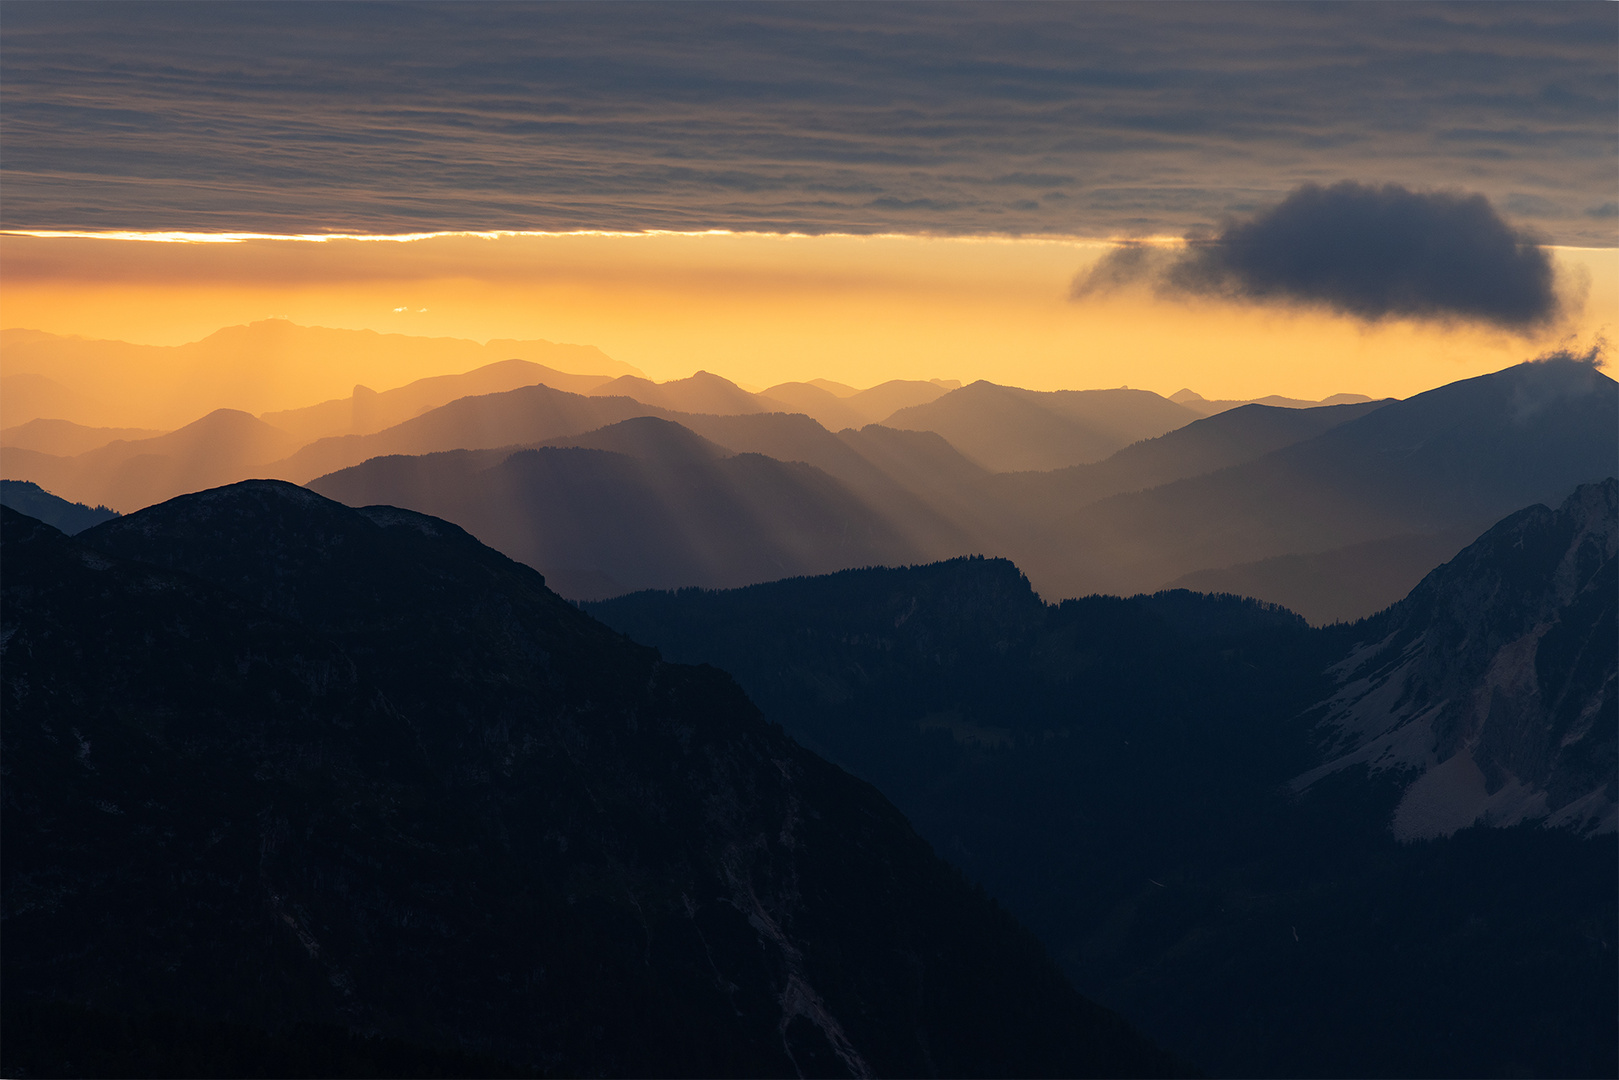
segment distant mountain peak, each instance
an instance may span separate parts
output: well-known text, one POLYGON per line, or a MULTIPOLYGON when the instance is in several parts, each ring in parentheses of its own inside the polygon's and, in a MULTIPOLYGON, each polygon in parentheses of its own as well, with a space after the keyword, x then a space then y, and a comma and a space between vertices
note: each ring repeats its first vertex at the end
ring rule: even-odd
POLYGON ((1476 823, 1504 827, 1530 820, 1592 834, 1619 830, 1619 770, 1616 765, 1619 718, 1619 627, 1619 479, 1580 486, 1556 511, 1534 505, 1503 520, 1450 562, 1431 572, 1401 604, 1363 625, 1372 635, 1335 667, 1340 690, 1326 705, 1321 730, 1332 746, 1329 761, 1292 782, 1301 792, 1326 775, 1357 765, 1410 774, 1391 826, 1403 841, 1442 836, 1476 823))

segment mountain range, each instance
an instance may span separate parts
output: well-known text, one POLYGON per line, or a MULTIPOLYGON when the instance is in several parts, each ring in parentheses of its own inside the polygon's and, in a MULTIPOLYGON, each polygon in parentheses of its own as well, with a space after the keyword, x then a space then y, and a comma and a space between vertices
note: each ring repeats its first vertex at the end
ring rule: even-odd
POLYGON ((1237 401, 900 380, 862 390, 821 379, 752 389, 707 372, 660 384, 593 351, 542 343, 413 341, 387 379, 374 377, 396 340, 267 322, 162 353, 20 333, 0 437, 3 657, 3 1070, 9 1075, 229 1073, 428 1075, 990 1075, 1613 1075, 1619 1010, 1612 922, 1619 905, 1619 609, 1619 387, 1592 362, 1560 354, 1401 400, 1237 401), (219 367, 193 387, 126 385, 132 362, 219 367), (326 401, 274 396, 325 363, 326 401), (120 408, 28 416, 47 397, 120 408), (213 396, 188 424, 148 418, 213 396))
MULTIPOLYGON (((166 436, 113 441, 70 457, 13 444, 0 453, 4 473, 74 500, 129 512, 184 492, 256 476, 310 483, 357 504, 386 501, 449 517, 516 558, 529 560, 577 599, 651 585, 731 585, 878 562, 918 562, 976 552, 1013 559, 1046 597, 1177 588, 1235 592, 1285 604, 1317 623, 1359 618, 1390 604, 1501 514, 1613 473, 1619 421, 1615 383, 1589 364, 1564 359, 1523 365, 1398 401, 1293 408, 1248 404, 1196 419, 1181 406, 1139 390, 1039 393, 981 383, 950 390, 933 383, 887 384, 859 394, 831 385, 795 384, 843 403, 874 394, 886 404, 919 394, 932 399, 897 409, 884 424, 832 431, 805 414, 707 373, 659 385, 635 377, 567 376, 583 394, 529 380, 565 381, 531 362, 509 361, 375 395, 360 393, 299 412, 305 434, 330 426, 374 427, 414 408, 417 414, 379 430, 326 436, 307 442, 262 418, 223 409, 166 436), (648 416, 669 421, 731 453, 772 457, 768 475, 783 481, 776 498, 756 463, 693 462, 687 439, 641 440, 609 470, 595 467, 607 459, 550 453, 543 488, 513 487, 510 476, 469 479, 502 463, 488 455, 428 458, 407 466, 372 459, 471 451, 610 447, 604 428, 648 416), (997 471, 1017 459, 1019 439, 1058 462, 1113 450, 1104 459, 1033 471, 997 471), (588 489, 600 494, 559 516, 513 493, 588 489), (656 492, 663 479, 690 484, 703 469, 714 497, 669 511, 691 488, 656 492), (448 395, 514 383, 521 385, 432 404, 448 395), (721 474, 752 468, 734 492, 721 474), (582 543, 585 532, 614 542, 582 543)), ((58 443, 97 438, 79 427, 51 432, 58 443)))
MULTIPOLYGON (((1076 994, 1031 937, 938 859, 878 792, 804 750, 761 716, 723 672, 667 663, 556 597, 537 575, 441 520, 385 506, 353 510, 286 483, 263 480, 189 495, 67 537, 37 520, 0 508, 4 562, 4 956, 7 1014, 84 1017, 81 1027, 148 1047, 179 1019, 234 1052, 272 1037, 284 1045, 334 1030, 421 1060, 566 1075, 1165 1075, 1182 1068, 1116 1017, 1076 994)), ((7 1075, 69 1072, 97 1047, 6 1039, 7 1075)), ((169 1066, 199 1068, 192 1043, 169 1066)))
MULTIPOLYGON (((1398 402, 1372 402, 1296 410, 1248 404, 1119 450, 1102 462, 1042 472, 992 473, 936 432, 903 432, 885 425, 831 434, 805 418, 766 413, 731 417, 664 416, 730 450, 804 463, 826 475, 819 482, 850 508, 824 518, 850 530, 842 565, 934 559, 969 553, 999 554, 1016 562, 1046 597, 1135 592, 1237 575, 1247 596, 1289 600, 1315 623, 1363 617, 1391 603, 1498 517, 1532 501, 1561 499, 1578 484, 1613 475, 1619 434, 1619 385, 1586 363, 1553 361, 1523 365, 1398 402), (867 548, 883 522, 898 544, 867 548)), ((370 448, 416 454, 462 442, 584 444, 556 428, 589 423, 589 406, 543 387, 463 401, 371 438, 370 448)), ((502 498, 445 499, 466 487, 469 468, 496 468, 494 458, 437 458, 405 465, 375 461, 316 480, 314 487, 354 504, 387 500, 446 516, 519 558, 539 557, 533 547, 506 548, 510 535, 493 524, 528 511, 502 498)), ((584 552, 592 565, 567 563, 564 589, 586 569, 601 583, 653 580, 652 560, 666 558, 662 532, 643 533, 623 521, 611 530, 641 542, 584 552)), ((646 501, 643 481, 621 492, 603 475, 590 482, 600 520, 646 501)), ((746 528, 740 502, 711 503, 725 518, 685 525, 711 535, 746 528)), ((761 568, 755 581, 832 568, 775 556, 774 572, 761 568)), ((689 561, 676 585, 731 586, 689 561)), ((645 461, 661 452, 647 442, 634 452, 645 461)), ((627 399, 601 398, 629 413, 638 411, 627 399)), ((974 388, 938 398, 937 406, 974 388)))
POLYGON ((585 605, 605 622, 683 662, 708 662, 732 673, 767 715, 800 741, 885 791, 934 846, 1038 932, 1082 991, 1142 1022, 1159 1040, 1216 1075, 1492 1075, 1609 1075, 1619 1040, 1619 976, 1611 930, 1619 894, 1616 804, 1615 534, 1619 534, 1619 482, 1579 487, 1556 511, 1540 505, 1509 516, 1374 620, 1313 630, 1294 614, 1247 599, 1175 592, 1042 603, 1012 563, 968 558, 909 568, 857 570, 723 591, 648 592, 585 605))

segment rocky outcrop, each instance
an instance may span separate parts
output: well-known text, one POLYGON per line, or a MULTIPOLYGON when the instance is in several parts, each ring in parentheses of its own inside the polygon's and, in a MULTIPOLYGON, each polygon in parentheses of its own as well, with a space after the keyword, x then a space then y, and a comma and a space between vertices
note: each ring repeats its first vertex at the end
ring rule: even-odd
POLYGON ((1399 772, 1405 787, 1391 823, 1396 836, 1409 840, 1447 835, 1478 822, 1503 827, 1530 820, 1591 834, 1619 829, 1619 710, 1615 693, 1619 666, 1619 572, 1619 480, 1580 486, 1557 510, 1535 505, 1505 519, 1451 561, 1431 572, 1403 602, 1359 626, 1361 641, 1333 670, 1341 688, 1322 708, 1321 730, 1327 749, 1327 762, 1292 782, 1297 791, 1352 765, 1399 772))

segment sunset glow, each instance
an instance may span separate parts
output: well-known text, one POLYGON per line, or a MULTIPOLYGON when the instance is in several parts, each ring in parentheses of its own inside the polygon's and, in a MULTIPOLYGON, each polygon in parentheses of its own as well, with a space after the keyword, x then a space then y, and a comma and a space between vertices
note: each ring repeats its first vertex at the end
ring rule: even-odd
MULTIPOLYGON (((1135 386, 1169 394, 1186 385, 1211 398, 1282 394, 1313 399, 1339 392, 1405 396, 1440 383, 1499 369, 1567 338, 1590 339, 1619 307, 1619 251, 1561 248, 1554 253, 1564 294, 1575 298, 1565 321, 1529 336, 1470 325, 1399 320, 1367 324, 1318 310, 1161 299, 1144 290, 1073 302, 1070 282, 1111 248, 1103 239, 1043 238, 578 232, 352 236, 7 234, 0 241, 4 326, 167 346, 197 340, 221 328, 275 317, 310 325, 438 337, 533 339, 592 344, 662 381, 705 369, 755 387, 822 377, 862 387, 893 378, 983 379, 1041 389, 1135 386)), ((306 388, 311 401, 348 391, 337 384, 306 388)), ((432 373, 400 368, 397 384, 432 373)))

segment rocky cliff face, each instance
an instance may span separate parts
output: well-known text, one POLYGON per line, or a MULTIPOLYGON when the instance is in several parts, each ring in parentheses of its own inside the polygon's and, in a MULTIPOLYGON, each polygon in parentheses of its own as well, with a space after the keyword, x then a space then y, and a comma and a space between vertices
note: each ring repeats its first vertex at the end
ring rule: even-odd
POLYGON ((4 983, 8 1001, 58 1001, 121 1016, 158 1009, 272 1030, 307 1020, 495 1056, 528 1068, 577 1075, 1145 1074, 1174 1066, 1115 1017, 1077 995, 1027 934, 935 857, 887 801, 768 726, 725 674, 666 663, 548 592, 540 577, 438 519, 387 508, 352 510, 285 483, 253 482, 176 499, 71 538, 4 510, 4 983))
POLYGON ((1322 729, 1328 762, 1293 781, 1299 791, 1353 764, 1398 771, 1406 784, 1391 825, 1402 840, 1448 835, 1477 821, 1503 827, 1530 820, 1592 834, 1619 829, 1617 669, 1619 665, 1619 572, 1619 481, 1580 486, 1556 511, 1537 505, 1506 518, 1450 562, 1431 572, 1406 600, 1361 626, 1363 640, 1333 669, 1341 688, 1323 707, 1322 729))

